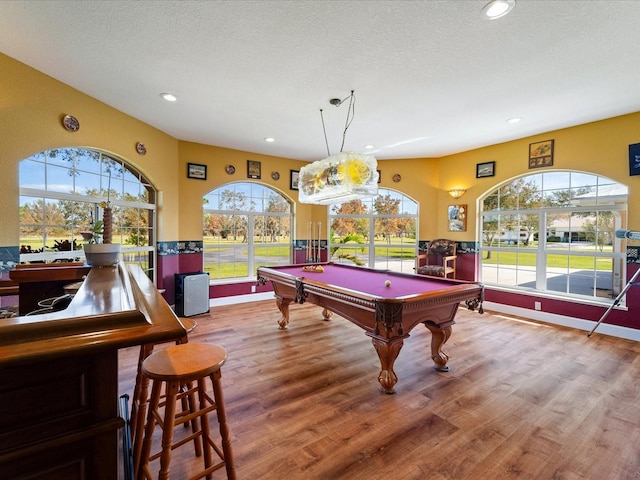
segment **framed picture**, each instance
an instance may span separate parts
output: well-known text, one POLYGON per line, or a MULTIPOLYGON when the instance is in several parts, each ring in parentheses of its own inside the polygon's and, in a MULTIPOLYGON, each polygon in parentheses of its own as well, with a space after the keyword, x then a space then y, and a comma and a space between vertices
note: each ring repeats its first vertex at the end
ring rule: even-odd
POLYGON ((249 160, 247 162, 247 177, 251 179, 261 179, 261 162, 257 161, 249 160))
POLYGON ((478 163, 476 166, 476 178, 491 177, 495 175, 495 161, 490 161, 492 162, 478 163))
POLYGON ((529 146, 529 169, 553 166, 554 140, 540 141, 542 142, 531 143, 529 146))
POLYGON ((187 172, 187 177, 195 179, 206 180, 207 178, 207 166, 205 165, 192 163, 188 163, 187 172))
POLYGON ((466 220, 467 204, 459 204, 457 205, 452 205, 448 206, 448 222, 449 226, 448 231, 453 232, 466 232, 466 220))
POLYGON ((299 171, 294 170, 290 170, 290 189, 293 190, 299 190, 299 171))
POLYGON ((630 176, 640 175, 640 143, 639 143, 629 145, 629 166, 630 176))

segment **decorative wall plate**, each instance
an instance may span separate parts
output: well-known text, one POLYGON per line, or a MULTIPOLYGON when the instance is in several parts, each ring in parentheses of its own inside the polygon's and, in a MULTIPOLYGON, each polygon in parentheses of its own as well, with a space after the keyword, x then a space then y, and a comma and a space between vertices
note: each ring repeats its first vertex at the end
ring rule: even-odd
POLYGON ((235 167, 232 165, 226 165, 225 168, 226 173, 230 175, 231 175, 235 173, 235 167))
POLYGON ((80 126, 79 122, 74 116, 70 115, 65 115, 63 118, 62 123, 65 129, 66 129, 71 132, 75 132, 79 130, 80 126))
POLYGON ((392 178, 393 181, 397 183, 398 182, 400 182, 401 178, 400 174, 395 174, 392 178))
POLYGON ((147 153, 145 145, 139 142, 137 143, 136 144, 136 149, 137 153, 141 155, 145 155, 147 153))
POLYGON ((271 176, 273 180, 279 180, 280 176, 279 172, 275 171, 273 172, 272 172, 271 176))

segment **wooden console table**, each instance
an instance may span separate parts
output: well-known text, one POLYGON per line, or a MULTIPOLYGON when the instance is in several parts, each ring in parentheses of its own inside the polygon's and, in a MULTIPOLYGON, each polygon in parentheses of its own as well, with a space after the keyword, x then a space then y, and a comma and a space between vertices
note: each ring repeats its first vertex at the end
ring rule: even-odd
POLYGON ((39 308, 38 302, 48 298, 60 296, 65 293, 64 286, 83 279, 92 268, 82 263, 56 263, 52 264, 33 264, 19 265, 8 273, 12 282, 18 285, 19 303, 19 314, 24 315, 39 308))
POLYGON ((138 265, 120 265, 116 267, 92 268, 67 310, 47 314, 0 319, 0 460, 0 478, 77 479, 113 480, 118 478, 118 457, 121 451, 118 430, 124 423, 118 415, 118 349, 141 344, 170 341, 184 336, 186 331, 172 310, 138 265))

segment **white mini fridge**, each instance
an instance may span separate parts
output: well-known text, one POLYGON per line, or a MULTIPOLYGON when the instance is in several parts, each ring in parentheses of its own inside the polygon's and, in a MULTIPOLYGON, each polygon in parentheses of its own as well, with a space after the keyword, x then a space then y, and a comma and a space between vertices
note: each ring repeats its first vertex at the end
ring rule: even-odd
POLYGON ((177 316, 187 317, 199 314, 207 313, 210 311, 209 302, 209 274, 205 272, 194 272, 190 273, 175 274, 175 311, 177 316))

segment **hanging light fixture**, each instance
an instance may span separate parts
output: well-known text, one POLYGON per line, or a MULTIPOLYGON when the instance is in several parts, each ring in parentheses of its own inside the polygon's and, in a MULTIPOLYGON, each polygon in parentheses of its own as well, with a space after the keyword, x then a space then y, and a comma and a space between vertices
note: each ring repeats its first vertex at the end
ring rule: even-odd
POLYGON ((299 202, 304 203, 326 205, 336 202, 340 202, 369 197, 377 195, 378 183, 377 160, 371 155, 352 152, 343 152, 344 143, 347 131, 353 119, 355 99, 354 90, 346 99, 331 99, 330 104, 338 107, 349 98, 349 105, 340 153, 334 155, 330 154, 322 110, 320 110, 328 157, 312 163, 301 168, 299 174, 299 202))

